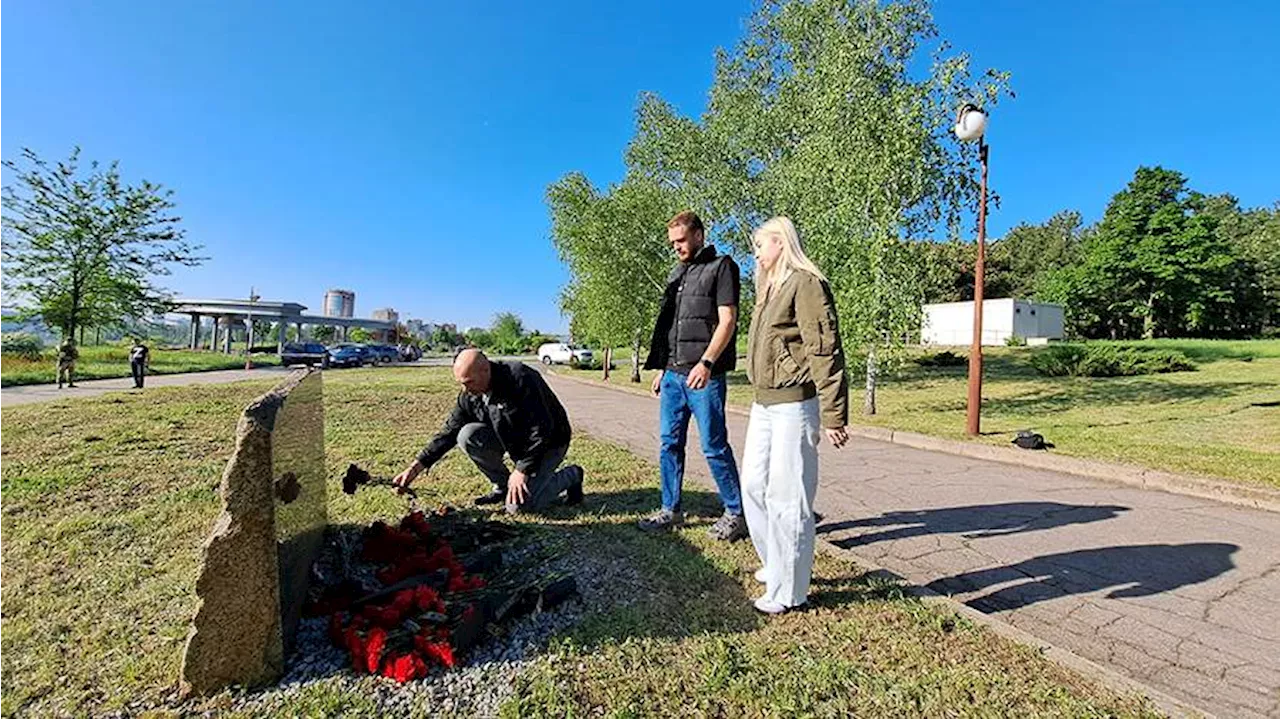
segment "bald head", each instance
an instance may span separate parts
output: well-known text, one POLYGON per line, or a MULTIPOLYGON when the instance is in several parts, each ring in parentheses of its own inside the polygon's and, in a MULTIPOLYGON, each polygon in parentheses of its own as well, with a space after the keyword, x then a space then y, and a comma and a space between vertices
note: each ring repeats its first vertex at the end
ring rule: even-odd
POLYGON ((472 394, 483 394, 489 390, 491 373, 489 360, 479 349, 467 349, 458 354, 453 366, 453 371, 456 381, 463 386, 466 391, 472 394))

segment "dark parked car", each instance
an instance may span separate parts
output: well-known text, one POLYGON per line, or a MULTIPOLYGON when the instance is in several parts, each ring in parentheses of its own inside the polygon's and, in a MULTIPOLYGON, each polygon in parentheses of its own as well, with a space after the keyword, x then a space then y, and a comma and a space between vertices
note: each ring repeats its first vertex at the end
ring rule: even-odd
POLYGON ((331 367, 360 367, 367 363, 372 361, 369 350, 364 345, 352 344, 339 344, 328 349, 328 362, 331 367))
POLYGON ((375 364, 380 364, 396 362, 400 361, 400 354, 396 347, 382 344, 372 344, 366 346, 371 356, 371 361, 375 364))
POLYGON ((310 342, 304 343, 293 342, 284 344, 280 352, 281 363, 285 366, 299 365, 328 367, 329 363, 329 355, 324 345, 310 342))

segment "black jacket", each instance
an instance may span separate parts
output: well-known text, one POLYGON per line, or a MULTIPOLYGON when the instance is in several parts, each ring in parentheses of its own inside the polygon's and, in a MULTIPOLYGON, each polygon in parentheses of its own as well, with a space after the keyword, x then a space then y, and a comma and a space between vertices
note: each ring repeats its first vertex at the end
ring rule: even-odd
POLYGON ((490 400, 487 406, 483 398, 464 391, 459 393, 456 405, 441 430, 419 454, 417 460, 428 469, 455 446, 459 432, 465 425, 478 422, 487 424, 495 433, 518 470, 532 475, 545 453, 550 449, 567 445, 571 437, 570 423, 565 410, 539 372, 517 362, 491 362, 490 400))
MULTIPOLYGON (((699 362, 710 343, 719 322, 719 308, 717 280, 724 270, 736 284, 739 271, 731 256, 717 254, 714 247, 708 245, 703 247, 691 261, 678 263, 669 275, 644 368, 662 370, 670 365, 687 370, 699 362)), ((736 326, 729 343, 713 365, 712 372, 715 376, 736 368, 736 326)), ((738 298, 735 290, 733 304, 738 305, 738 298)))

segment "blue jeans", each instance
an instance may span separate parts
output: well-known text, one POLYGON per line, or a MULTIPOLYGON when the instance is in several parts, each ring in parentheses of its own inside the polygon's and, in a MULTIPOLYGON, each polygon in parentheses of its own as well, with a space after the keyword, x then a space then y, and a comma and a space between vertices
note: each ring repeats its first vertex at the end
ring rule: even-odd
POLYGON ((697 420, 702 448, 727 514, 741 515, 743 510, 738 469, 728 438, 725 415, 727 385, 724 375, 712 377, 704 389, 692 390, 686 384, 687 376, 671 371, 665 371, 660 386, 660 422, 661 444, 660 459, 662 504, 664 509, 677 510, 681 509, 681 492, 685 466, 686 444, 690 415, 697 420))

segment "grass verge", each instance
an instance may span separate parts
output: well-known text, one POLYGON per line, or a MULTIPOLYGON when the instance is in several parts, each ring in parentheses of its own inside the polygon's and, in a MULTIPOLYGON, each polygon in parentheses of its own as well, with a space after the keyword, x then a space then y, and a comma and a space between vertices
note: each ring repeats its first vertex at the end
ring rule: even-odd
MULTIPOLYGON (((817 564, 812 611, 766 620, 752 611, 754 557, 747 542, 727 546, 707 540, 701 522, 671 536, 646 536, 633 529, 632 521, 656 501, 656 470, 616 446, 591 439, 581 430, 569 456, 589 472, 588 501, 583 510, 521 520, 577 549, 586 547, 629 569, 636 580, 553 645, 517 678, 517 690, 503 710, 505 716, 638 715, 991 716, 1153 716, 1147 705, 1093 685, 1023 648, 942 610, 903 596, 894 585, 870 579, 845 562, 823 557, 817 564)), ((3 617, 3 715, 81 715, 158 709, 236 713, 237 695, 227 693, 196 706, 172 704, 182 648, 195 600, 193 592, 201 545, 218 511, 216 492, 240 409, 271 383, 253 381, 4 408, 3 413, 3 617)), ((448 370, 405 368, 325 376, 328 474, 335 479, 352 460, 381 475, 400 470, 454 402, 448 370)), ((290 712, 299 716, 367 716, 378 709, 368 696, 320 682, 291 694, 290 712)), ((403 514, 403 503, 388 491, 345 496, 333 485, 329 505, 331 523, 362 523, 403 514)), ((476 470, 454 452, 422 482, 438 501, 465 502, 486 485, 476 470)), ((712 494, 694 491, 686 508, 709 517, 717 509, 712 494)))
MULTIPOLYGON (((1040 376, 1029 364, 1035 348, 985 348, 981 443, 1007 445, 1021 428, 1042 433, 1058 453, 1280 487, 1280 391, 1280 341, 1158 340, 1115 344, 1181 351, 1198 365, 1195 372, 1104 378, 1040 376)), ((923 367, 911 364, 895 375, 883 377, 877 394, 878 414, 861 416, 863 394, 859 374, 851 375, 851 422, 966 441, 967 367, 923 367)), ((753 393, 742 370, 729 375, 729 402, 748 407, 753 393)), ((611 384, 646 393, 653 373, 645 373, 639 385, 631 383, 627 366, 613 371, 611 384)), ((556 368, 565 374, 599 380, 602 373, 556 368)))
MULTIPOLYGON (((152 348, 149 374, 167 374, 244 368, 244 355, 228 355, 214 352, 173 349, 152 348)), ((108 379, 131 376, 128 346, 104 345, 81 347, 74 375, 76 380, 108 379)), ((56 350, 46 350, 38 361, 5 354, 0 360, 0 386, 11 386, 56 383, 56 350)), ((279 357, 275 355, 255 354, 253 360, 255 366, 279 365, 279 357)))

